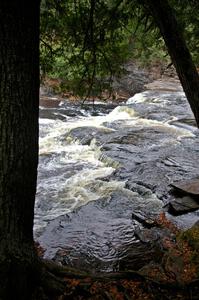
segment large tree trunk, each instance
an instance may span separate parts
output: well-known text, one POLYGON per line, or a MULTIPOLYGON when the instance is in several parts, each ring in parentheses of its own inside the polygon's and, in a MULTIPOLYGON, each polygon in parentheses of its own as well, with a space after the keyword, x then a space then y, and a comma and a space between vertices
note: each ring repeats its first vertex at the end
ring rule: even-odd
POLYGON ((37 257, 35 253, 33 241, 33 229, 34 203, 36 188, 37 167, 38 159, 38 114, 39 92, 39 12, 40 0, 31 1, 19 0, 1 0, 0 3, 0 299, 26 299, 31 299, 30 295, 34 284, 37 257), (10 296, 14 293, 14 298, 10 296))
POLYGON ((192 60, 189 50, 187 46, 180 28, 179 27, 176 20, 173 9, 170 6, 167 0, 144 0, 146 5, 158 26, 162 35, 173 63, 175 66, 178 75, 185 93, 188 101, 195 117, 198 128, 199 126, 199 76, 195 67, 192 60))

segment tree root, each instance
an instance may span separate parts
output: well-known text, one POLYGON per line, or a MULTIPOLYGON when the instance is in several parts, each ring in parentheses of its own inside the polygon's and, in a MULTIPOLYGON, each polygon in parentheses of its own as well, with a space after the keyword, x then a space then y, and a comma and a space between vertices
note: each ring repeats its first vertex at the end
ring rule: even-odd
MULTIPOLYGON (((82 271, 66 266, 62 266, 52 261, 41 259, 42 269, 41 286, 47 298, 41 296, 35 299, 39 300, 72 299, 79 299, 80 294, 83 299, 96 299, 92 294, 92 287, 97 286, 98 295, 100 294, 101 299, 113 299, 111 295, 110 288, 111 284, 116 289, 126 295, 124 299, 131 299, 131 294, 129 294, 129 289, 125 290, 125 283, 133 286, 133 284, 141 284, 140 292, 142 293, 144 289, 148 295, 155 295, 159 293, 164 293, 171 299, 169 295, 188 294, 193 291, 195 295, 198 290, 198 284, 199 280, 195 280, 186 285, 182 285, 177 282, 162 282, 146 276, 139 273, 139 271, 128 271, 100 274, 92 274, 88 272, 82 271)), ((180 298, 184 300, 188 298, 180 298)), ((167 299, 166 297, 161 299, 167 299)))
POLYGON ((65 277, 79 279, 84 279, 89 277, 91 280, 98 281, 116 280, 125 279, 130 279, 145 280, 145 277, 142 275, 137 271, 129 270, 131 271, 119 272, 109 273, 95 274, 82 271, 66 266, 62 266, 52 261, 48 260, 43 260, 43 263, 47 270, 55 275, 59 277, 65 277))
POLYGON ((48 272, 52 276, 52 280, 56 278, 58 281, 58 277, 60 281, 64 280, 61 278, 65 278, 84 279, 88 278, 92 281, 99 281, 101 282, 111 280, 135 280, 151 282, 152 283, 159 286, 171 288, 175 287, 177 288, 181 288, 189 286, 197 286, 199 283, 199 279, 196 279, 186 284, 182 284, 178 282, 168 282, 166 283, 161 281, 155 280, 149 276, 143 275, 138 271, 131 270, 118 272, 108 273, 95 274, 82 271, 66 266, 59 265, 56 263, 50 260, 43 260, 42 262, 44 266, 48 272))

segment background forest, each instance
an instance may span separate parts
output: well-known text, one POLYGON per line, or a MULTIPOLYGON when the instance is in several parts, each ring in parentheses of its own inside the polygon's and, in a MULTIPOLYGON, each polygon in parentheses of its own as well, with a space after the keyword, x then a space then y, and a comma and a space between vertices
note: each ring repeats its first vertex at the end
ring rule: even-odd
MULTIPOLYGON (((41 76, 44 81, 46 78, 59 79, 59 84, 56 88, 56 92, 64 92, 69 91, 81 97, 96 96, 100 96, 101 92, 107 90, 112 91, 114 78, 119 78, 127 72, 127 64, 132 61, 136 66, 150 70, 151 67, 159 65, 164 69, 172 64, 161 35, 149 13, 145 10, 142 1, 121 1, 105 0, 99 1, 93 0, 75 1, 71 0, 66 2, 62 1, 43 0, 41 7, 41 38, 40 43, 41 57, 41 76)), ((198 1, 183 1, 173 0, 169 2, 174 8, 176 12, 178 21, 186 39, 194 61, 196 65, 199 65, 199 15, 197 12, 199 7, 198 1)))

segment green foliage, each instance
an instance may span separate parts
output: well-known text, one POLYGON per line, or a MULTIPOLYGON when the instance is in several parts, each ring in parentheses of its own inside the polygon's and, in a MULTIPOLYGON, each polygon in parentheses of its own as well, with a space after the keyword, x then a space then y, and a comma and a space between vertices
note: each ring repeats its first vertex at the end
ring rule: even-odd
MULTIPOLYGON (((131 37, 131 58, 135 60, 138 64, 144 67, 145 67, 149 66, 157 61, 158 62, 163 62, 168 63, 170 62, 164 42, 156 28, 154 28, 149 31, 148 32, 145 25, 141 23, 131 37)), ((135 27, 134 23, 131 28, 132 32, 135 27)))
POLYGON ((192 54, 192 57, 196 65, 199 66, 199 1, 197 0, 171 0, 170 3, 175 10, 177 19, 182 29, 189 48, 192 54))
MULTIPOLYGON (((62 78, 64 89, 75 91, 75 95, 86 96, 84 97, 98 95, 104 90, 110 89, 114 76, 118 77, 125 72, 123 65, 130 59, 134 59, 140 64, 145 66, 156 61, 161 61, 170 62, 164 43, 148 12, 143 9, 142 1, 130 0, 70 0, 66 1, 52 0, 43 0, 41 7, 41 71, 43 76, 47 75, 53 78, 62 78)), ((185 29, 185 34, 194 58, 195 62, 199 64, 199 43, 198 14, 193 14, 193 4, 194 0, 188 1, 170 0, 171 4, 176 10, 177 16, 182 28, 185 29)))
POLYGON ((65 79, 65 85, 71 90, 75 90, 78 95, 95 94, 108 87, 112 81, 114 75, 123 73, 122 64, 130 57, 129 44, 128 39, 130 34, 124 26, 128 26, 128 16, 129 12, 124 8, 120 8, 120 3, 116 1, 72 1, 58 2, 56 7, 54 1, 47 0, 42 4, 41 27, 41 68, 43 72, 53 77, 60 77, 65 79))

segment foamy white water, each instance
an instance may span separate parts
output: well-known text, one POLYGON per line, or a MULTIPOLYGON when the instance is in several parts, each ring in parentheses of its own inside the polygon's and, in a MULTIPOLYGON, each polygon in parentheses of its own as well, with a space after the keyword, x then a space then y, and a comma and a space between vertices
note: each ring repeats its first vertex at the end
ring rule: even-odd
MULTIPOLYGON (((181 91, 172 92, 152 91, 147 91, 136 95, 128 100, 126 105, 119 106, 106 115, 91 116, 88 111, 85 116, 67 117, 67 107, 65 113, 58 108, 53 110, 42 108, 42 112, 46 110, 52 118, 40 118, 40 158, 37 194, 35 210, 35 231, 40 230, 46 226, 46 222, 59 216, 67 213, 89 202, 109 196, 114 192, 120 191, 133 199, 136 207, 142 211, 149 211, 158 213, 163 207, 163 203, 158 197, 157 193, 153 192, 148 188, 142 190, 129 191, 124 184, 133 177, 135 182, 144 180, 144 176, 148 183, 153 184, 152 178, 161 170, 159 177, 165 176, 167 184, 174 179, 182 179, 184 173, 187 177, 190 172, 197 173, 192 162, 187 163, 186 157, 188 152, 188 145, 197 139, 197 131, 195 127, 182 121, 193 117, 184 95, 181 91), (120 168, 124 168, 124 175, 121 171, 121 178, 115 177, 112 174, 120 168), (168 160, 174 162, 169 164, 177 169, 170 170, 168 160), (128 176, 128 169, 131 165, 131 170, 128 176)), ((197 149, 192 154, 193 158, 197 157, 197 149)))

